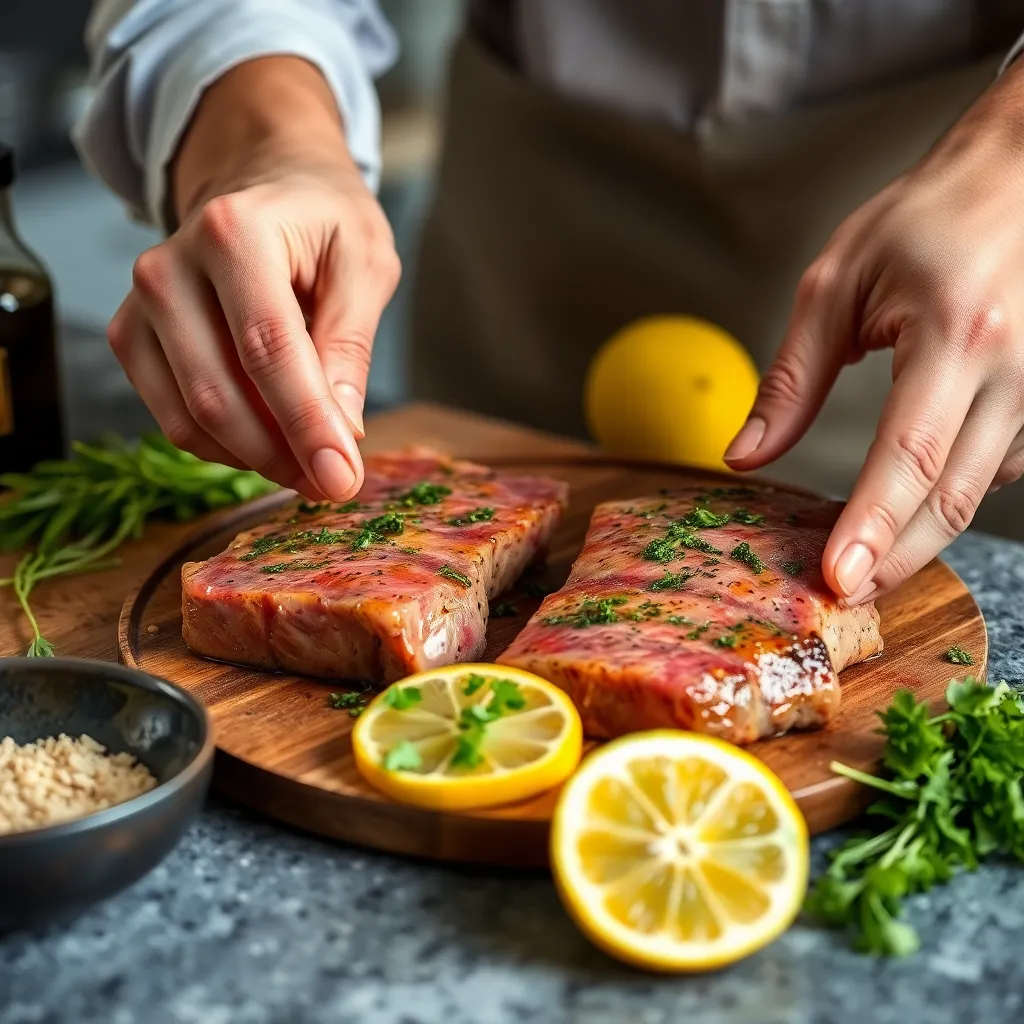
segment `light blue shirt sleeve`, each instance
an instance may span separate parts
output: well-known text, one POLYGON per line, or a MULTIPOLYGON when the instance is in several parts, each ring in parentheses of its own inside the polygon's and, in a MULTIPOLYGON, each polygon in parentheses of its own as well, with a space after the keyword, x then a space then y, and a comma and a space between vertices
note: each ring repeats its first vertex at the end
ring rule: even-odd
POLYGON ((395 35, 374 0, 98 0, 86 31, 92 66, 93 97, 72 136, 86 165, 144 219, 165 227, 166 168, 205 88, 231 68, 253 57, 284 54, 302 57, 317 66, 333 90, 345 128, 347 144, 368 185, 376 191, 380 175, 380 107, 372 79, 394 65, 398 49, 395 35))

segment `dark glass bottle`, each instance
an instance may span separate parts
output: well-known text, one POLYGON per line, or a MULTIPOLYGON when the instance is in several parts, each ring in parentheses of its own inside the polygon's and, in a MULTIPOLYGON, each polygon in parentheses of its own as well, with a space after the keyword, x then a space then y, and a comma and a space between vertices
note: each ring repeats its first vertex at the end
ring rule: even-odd
POLYGON ((0 144, 0 473, 26 471, 40 460, 64 457, 65 448, 60 379, 56 347, 53 289, 45 268, 18 237, 13 222, 10 194, 15 175, 12 150, 0 144))

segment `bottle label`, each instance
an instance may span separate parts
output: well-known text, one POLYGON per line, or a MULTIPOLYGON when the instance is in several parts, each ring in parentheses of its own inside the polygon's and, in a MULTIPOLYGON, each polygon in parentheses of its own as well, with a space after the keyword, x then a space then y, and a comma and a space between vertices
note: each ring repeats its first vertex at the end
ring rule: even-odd
POLYGON ((0 347, 0 436, 8 436, 14 433, 14 417, 7 349, 0 347))

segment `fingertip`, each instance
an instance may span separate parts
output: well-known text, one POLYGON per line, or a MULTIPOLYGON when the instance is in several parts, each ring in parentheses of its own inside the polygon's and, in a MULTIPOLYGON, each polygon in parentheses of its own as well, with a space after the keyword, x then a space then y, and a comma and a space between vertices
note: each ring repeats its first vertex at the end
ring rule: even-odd
POLYGON ((310 460, 310 467, 315 484, 323 492, 326 497, 332 500, 344 500, 352 491, 356 483, 356 475, 348 459, 340 452, 332 448, 322 448, 314 453, 310 460))
POLYGON ((747 420, 729 446, 724 455, 724 460, 728 463, 735 463, 747 460, 755 454, 763 439, 767 428, 767 424, 764 418, 753 414, 747 420))

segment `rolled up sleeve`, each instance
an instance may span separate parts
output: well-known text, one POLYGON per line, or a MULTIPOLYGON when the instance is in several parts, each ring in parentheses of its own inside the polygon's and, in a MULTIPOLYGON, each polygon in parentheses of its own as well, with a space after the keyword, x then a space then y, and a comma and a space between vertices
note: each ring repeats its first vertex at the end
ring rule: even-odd
POLYGON ((380 109, 372 78, 386 71, 397 59, 397 39, 373 0, 103 0, 95 9, 86 34, 92 62, 93 97, 72 137, 86 165, 144 219, 165 227, 166 168, 205 88, 233 67, 258 56, 289 55, 307 59, 321 71, 334 93, 344 123, 348 147, 369 186, 376 191, 380 175, 380 109))

